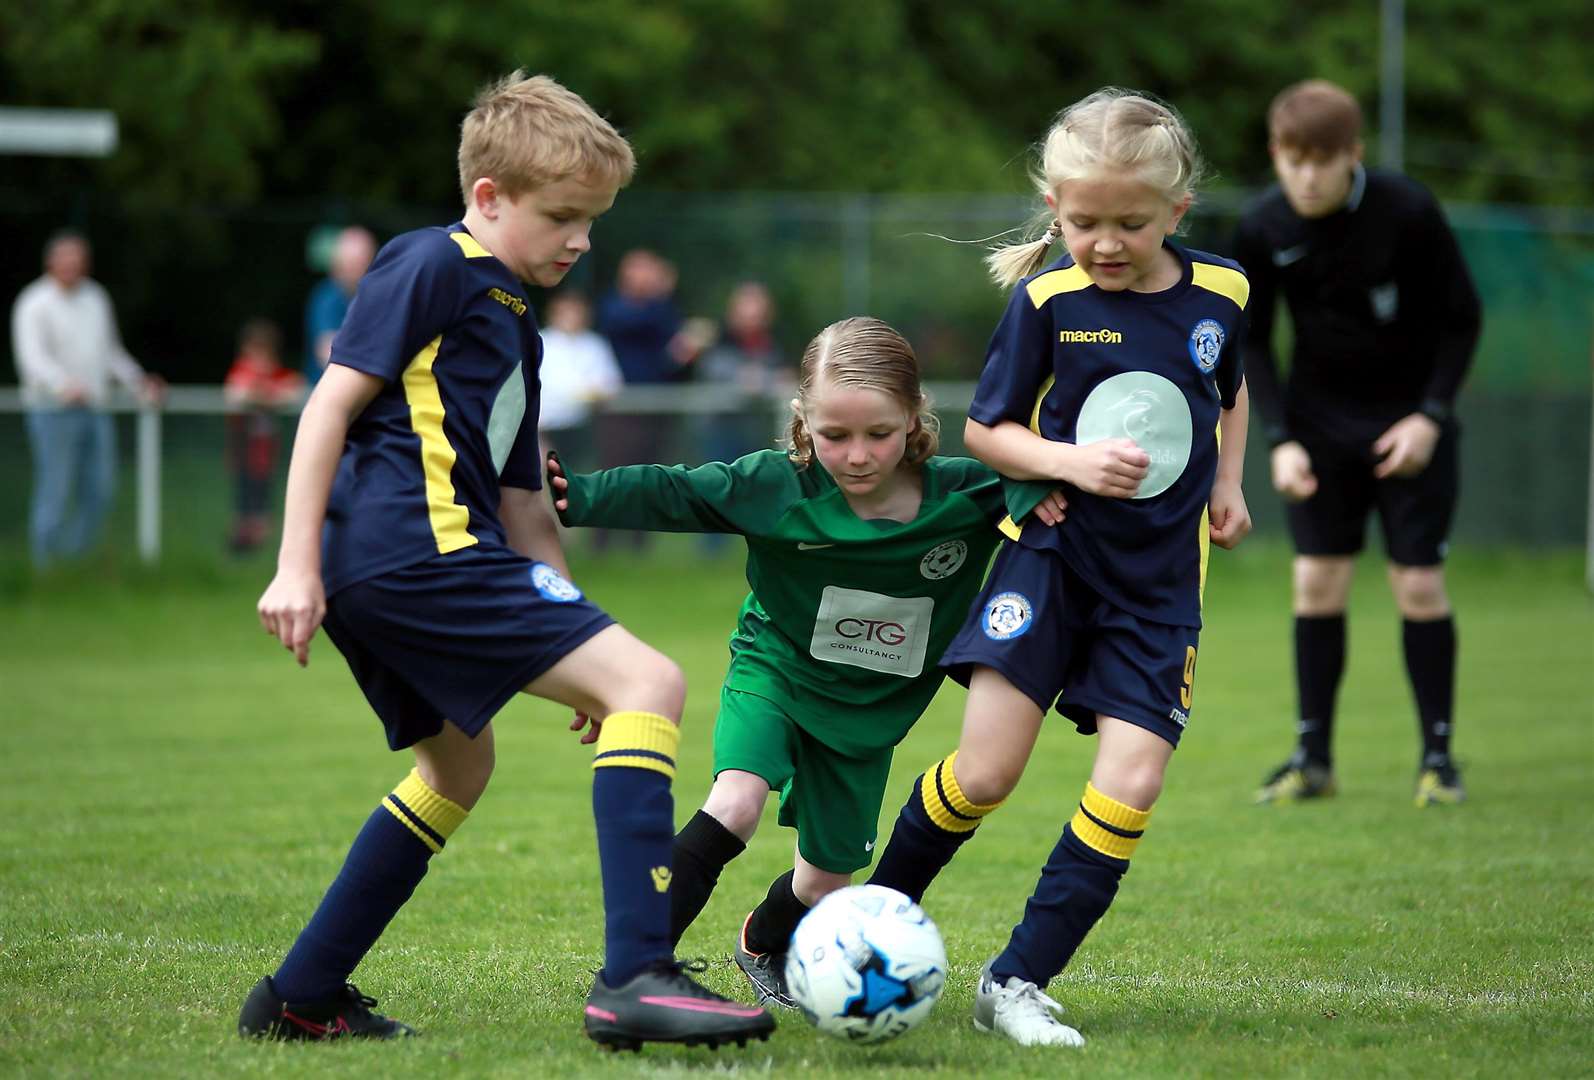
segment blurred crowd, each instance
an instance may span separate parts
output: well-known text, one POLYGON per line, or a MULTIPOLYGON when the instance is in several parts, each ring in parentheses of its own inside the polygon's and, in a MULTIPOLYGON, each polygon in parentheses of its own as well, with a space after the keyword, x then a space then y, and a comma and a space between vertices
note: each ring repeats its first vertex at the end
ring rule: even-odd
MULTIPOLYGON (((678 270, 668 259, 649 249, 625 252, 611 285, 594 297, 567 286, 543 297, 539 321, 544 345, 540 429, 545 448, 557 450, 575 471, 637 463, 727 461, 772 445, 781 420, 779 405, 795 391, 795 365, 778 343, 776 303, 764 282, 746 279, 731 286, 719 312, 688 314, 677 300, 678 270), (684 384, 713 387, 711 408, 685 414, 656 408, 619 411, 611 402, 624 388, 684 384)), ((44 274, 17 298, 12 320, 35 472, 29 543, 37 567, 81 557, 94 547, 115 491, 115 430, 106 407, 113 383, 148 401, 158 400, 165 386, 143 370, 121 344, 111 297, 89 275, 90 242, 78 233, 62 232, 46 245, 44 274)), ((331 358, 334 338, 379 247, 371 230, 353 224, 334 233, 321 251, 326 275, 308 292, 303 315, 303 361, 288 359, 281 325, 264 317, 251 317, 240 328, 236 352, 223 380, 227 409, 225 465, 233 495, 234 514, 224 542, 233 554, 247 554, 275 540, 274 514, 292 410, 313 387, 331 358)), ((645 533, 616 536, 597 530, 591 540, 599 551, 617 542, 640 549, 648 542, 645 533)), ((707 538, 703 550, 715 551, 718 538, 707 538)))

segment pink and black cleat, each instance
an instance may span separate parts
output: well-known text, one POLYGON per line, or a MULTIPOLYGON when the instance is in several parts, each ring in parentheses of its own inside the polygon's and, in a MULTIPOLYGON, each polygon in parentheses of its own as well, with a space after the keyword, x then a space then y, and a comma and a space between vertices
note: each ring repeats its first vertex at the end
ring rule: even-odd
POLYGON ((679 963, 667 962, 650 967, 619 988, 610 988, 598 973, 585 1007, 585 1030, 589 1037, 610 1050, 640 1050, 643 1042, 669 1042, 714 1047, 733 1042, 742 1047, 751 1039, 766 1040, 777 1024, 766 1010, 726 999, 693 981, 679 963))
POLYGON ((387 1039, 415 1036, 415 1029, 371 1010, 378 1003, 349 983, 328 999, 312 1002, 288 1002, 279 997, 269 976, 262 979, 253 987, 242 1008, 238 1023, 240 1036, 290 1041, 319 1041, 349 1037, 387 1039))

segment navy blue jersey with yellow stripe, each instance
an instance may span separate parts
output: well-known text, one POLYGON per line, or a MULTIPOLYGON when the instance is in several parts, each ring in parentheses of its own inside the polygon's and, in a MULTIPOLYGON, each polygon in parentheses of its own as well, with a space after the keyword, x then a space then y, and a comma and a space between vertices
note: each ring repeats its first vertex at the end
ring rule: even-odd
POLYGON ((386 385, 350 426, 328 506, 323 537, 323 580, 328 593, 395 569, 478 544, 502 545, 507 541, 498 514, 501 486, 541 488, 537 438, 540 338, 523 283, 458 224, 403 233, 384 246, 363 279, 333 346, 331 361, 383 379, 386 385))
POLYGON ((1107 600, 1144 619, 1176 625, 1200 626, 1200 592, 1207 547, 1206 507, 1217 469, 1219 410, 1233 407, 1242 376, 1239 354, 1249 284, 1236 262, 1166 243, 1182 267, 1177 285, 1157 293, 1100 290, 1067 254, 1020 284, 992 338, 969 416, 987 426, 1015 420, 1051 440, 1081 444, 1114 437, 1130 437, 1152 456, 1151 471, 1135 499, 1102 498, 1063 484, 1068 504, 1066 521, 1055 529, 1023 516, 1053 484, 1008 482, 1008 504, 1023 529, 1007 524, 1007 531, 1029 548, 1054 549, 1107 600))

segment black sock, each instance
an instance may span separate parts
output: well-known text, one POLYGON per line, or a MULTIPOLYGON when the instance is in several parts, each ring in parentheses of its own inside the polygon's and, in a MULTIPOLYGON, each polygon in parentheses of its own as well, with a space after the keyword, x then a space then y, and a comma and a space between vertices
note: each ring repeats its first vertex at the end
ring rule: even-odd
POLYGON ((795 896, 793 888, 794 871, 787 871, 772 883, 765 898, 752 913, 745 930, 744 945, 750 953, 784 952, 798 924, 810 908, 795 896))
POLYGON ((1300 750, 1305 759, 1315 764, 1328 765, 1332 762, 1332 737, 1337 693, 1344 670, 1346 653, 1346 633, 1345 614, 1310 616, 1296 615, 1294 625, 1296 675, 1299 709, 1298 733, 1300 750))
POLYGON ((671 942, 677 945, 685 931, 699 915, 706 904, 724 867, 745 850, 745 843, 711 815, 699 809, 675 837, 673 847, 673 876, 671 882, 671 942))
POLYGON ((1425 765, 1439 765, 1449 761, 1457 641, 1453 616, 1423 621, 1402 620, 1402 635, 1405 660, 1416 703, 1425 765))

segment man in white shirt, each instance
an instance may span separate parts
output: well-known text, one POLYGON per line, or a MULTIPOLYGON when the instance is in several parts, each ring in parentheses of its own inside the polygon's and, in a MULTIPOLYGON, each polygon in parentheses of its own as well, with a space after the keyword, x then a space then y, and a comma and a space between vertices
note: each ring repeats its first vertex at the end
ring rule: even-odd
POLYGON ((34 466, 34 488, 30 511, 30 545, 35 566, 42 568, 57 558, 80 556, 94 543, 113 494, 115 475, 115 430, 107 408, 113 379, 144 400, 157 400, 164 384, 146 373, 122 345, 111 302, 104 288, 87 276, 91 249, 81 234, 62 231, 51 238, 44 251, 44 275, 22 290, 12 311, 13 346, 34 466))

